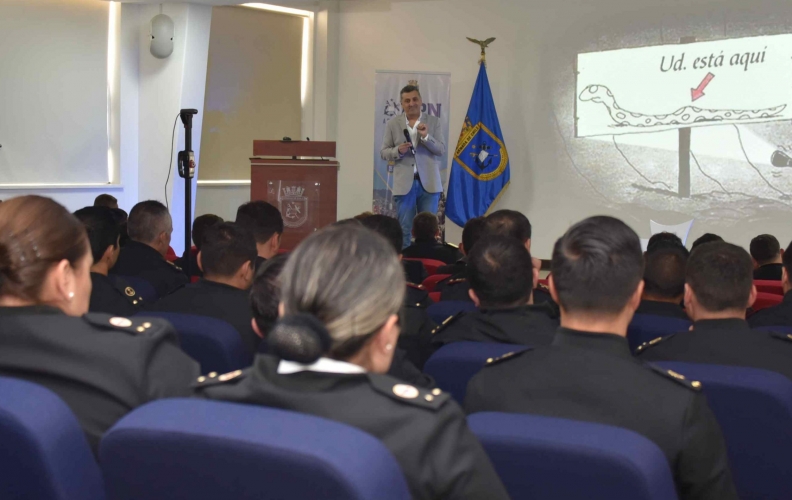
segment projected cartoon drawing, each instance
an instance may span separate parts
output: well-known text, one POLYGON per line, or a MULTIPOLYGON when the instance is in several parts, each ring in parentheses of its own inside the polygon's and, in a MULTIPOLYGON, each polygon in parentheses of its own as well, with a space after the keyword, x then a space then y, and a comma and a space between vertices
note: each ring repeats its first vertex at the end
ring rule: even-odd
POLYGON ((776 116, 786 108, 785 104, 769 108, 754 110, 722 109, 704 109, 690 105, 679 108, 675 111, 667 114, 649 115, 626 110, 619 106, 613 94, 606 86, 594 84, 586 87, 579 95, 579 101, 589 101, 604 105, 615 127, 633 127, 648 128, 667 125, 676 126, 682 126, 705 122, 721 122, 725 120, 736 121, 764 119, 776 116))

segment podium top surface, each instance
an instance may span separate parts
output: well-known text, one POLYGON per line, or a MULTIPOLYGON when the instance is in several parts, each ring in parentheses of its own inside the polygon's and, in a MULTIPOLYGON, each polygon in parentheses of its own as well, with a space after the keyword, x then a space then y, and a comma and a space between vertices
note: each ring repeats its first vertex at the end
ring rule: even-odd
POLYGON ((336 154, 336 143, 328 141, 289 141, 267 140, 255 140, 253 143, 253 155, 257 157, 263 156, 266 157, 316 157, 335 158, 336 154))

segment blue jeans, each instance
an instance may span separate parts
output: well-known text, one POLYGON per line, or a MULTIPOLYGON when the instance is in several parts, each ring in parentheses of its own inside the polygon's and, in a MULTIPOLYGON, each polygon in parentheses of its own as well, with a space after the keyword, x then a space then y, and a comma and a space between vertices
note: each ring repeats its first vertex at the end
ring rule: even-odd
POLYGON ((441 193, 430 193, 424 190, 420 180, 415 179, 410 192, 405 195, 398 195, 392 198, 396 206, 399 221, 403 232, 403 248, 411 245, 411 234, 413 221, 416 215, 421 212, 430 212, 437 215, 440 196, 441 193))

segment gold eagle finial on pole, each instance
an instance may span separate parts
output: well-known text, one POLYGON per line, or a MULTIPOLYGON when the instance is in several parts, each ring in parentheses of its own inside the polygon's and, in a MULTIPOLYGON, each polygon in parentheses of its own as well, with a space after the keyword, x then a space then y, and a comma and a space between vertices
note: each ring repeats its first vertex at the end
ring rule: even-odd
POLYGON ((489 38, 483 41, 478 40, 468 37, 466 37, 468 41, 478 44, 481 48, 481 54, 480 63, 486 63, 485 55, 485 51, 489 44, 493 42, 497 38, 493 37, 489 38))

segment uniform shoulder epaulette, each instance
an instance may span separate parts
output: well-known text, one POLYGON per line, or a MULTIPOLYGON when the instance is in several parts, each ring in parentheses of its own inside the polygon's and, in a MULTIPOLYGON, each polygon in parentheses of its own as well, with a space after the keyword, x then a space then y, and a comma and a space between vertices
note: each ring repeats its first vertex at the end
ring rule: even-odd
POLYGON ((534 288, 540 290, 549 294, 550 292, 549 286, 546 285, 542 283, 537 283, 537 286, 534 288))
POLYGON ((767 332, 774 338, 787 341, 792 342, 792 334, 780 332, 772 331, 767 332))
POLYGON ((465 311, 462 311, 448 317, 438 326, 431 331, 431 334, 434 335, 440 332, 452 324, 460 318, 465 315, 465 311))
POLYGON ((407 282, 406 285, 411 288, 423 291, 427 289, 422 285, 420 284, 410 283, 412 282, 407 282))
POLYGON ((110 330, 119 330, 134 334, 157 332, 170 327, 168 323, 158 318, 152 318, 138 317, 130 318, 101 313, 86 313, 83 317, 86 322, 98 327, 110 330))
POLYGON ((688 380, 685 376, 672 370, 663 368, 652 363, 644 363, 655 372, 680 384, 692 390, 699 391, 701 390, 702 386, 701 382, 688 380))
POLYGON ((527 348, 517 351, 513 351, 502 355, 498 357, 491 357, 486 360, 486 367, 490 367, 501 363, 510 360, 515 359, 523 354, 532 350, 532 347, 525 347, 527 348))
POLYGON ((193 388, 197 388, 222 384, 234 380, 239 380, 245 377, 245 372, 241 370, 236 370, 228 373, 218 375, 218 372, 211 372, 205 375, 199 376, 192 385, 193 388))
POLYGON ((451 395, 436 388, 430 390, 417 387, 407 384, 387 375, 368 373, 369 380, 373 388, 378 392, 392 399, 406 404, 410 404, 430 410, 439 410, 445 403, 451 399, 451 395))
POLYGON ((444 242, 444 245, 451 247, 455 249, 457 249, 459 248, 458 245, 452 244, 454 243, 444 242))
POLYGON ((457 278, 455 279, 451 279, 445 283, 448 285, 452 285, 467 282, 467 278, 457 278))
POLYGON ((166 260, 164 261, 166 262, 174 268, 179 271, 183 271, 181 267, 178 266, 174 263, 170 261, 166 260))
POLYGON ((674 336, 676 334, 671 334, 669 335, 657 337, 647 342, 643 343, 636 348, 635 353, 637 354, 642 352, 650 347, 654 346, 674 336))

